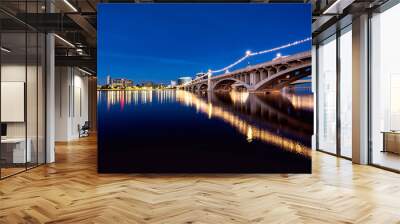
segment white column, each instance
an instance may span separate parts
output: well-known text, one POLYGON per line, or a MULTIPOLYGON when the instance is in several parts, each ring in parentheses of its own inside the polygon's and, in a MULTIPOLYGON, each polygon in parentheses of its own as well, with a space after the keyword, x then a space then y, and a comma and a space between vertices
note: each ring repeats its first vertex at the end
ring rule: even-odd
POLYGON ((55 130, 55 47, 54 34, 49 33, 46 37, 46 59, 47 63, 46 72, 46 163, 51 163, 55 161, 55 146, 54 142, 55 130))
POLYGON ((352 102, 352 159, 354 163, 363 164, 368 164, 368 16, 365 14, 357 18, 353 19, 352 32, 352 53, 353 51, 352 60, 352 93, 353 97, 352 102))

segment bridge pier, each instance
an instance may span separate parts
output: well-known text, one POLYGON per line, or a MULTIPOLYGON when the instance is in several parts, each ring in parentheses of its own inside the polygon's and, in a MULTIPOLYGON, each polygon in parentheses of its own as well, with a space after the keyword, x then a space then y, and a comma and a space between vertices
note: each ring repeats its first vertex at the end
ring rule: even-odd
POLYGON ((256 84, 261 81, 261 76, 260 71, 256 71, 255 74, 255 84, 256 84))
POLYGON ((268 72, 262 69, 261 71, 260 69, 260 81, 265 79, 268 78, 268 74, 265 72, 268 72))
POLYGON ((244 79, 245 77, 245 83, 248 85, 250 85, 250 77, 247 73, 243 74, 245 75, 244 79))
POLYGON ((255 84, 255 72, 251 72, 250 75, 250 83, 249 84, 250 86, 255 84))

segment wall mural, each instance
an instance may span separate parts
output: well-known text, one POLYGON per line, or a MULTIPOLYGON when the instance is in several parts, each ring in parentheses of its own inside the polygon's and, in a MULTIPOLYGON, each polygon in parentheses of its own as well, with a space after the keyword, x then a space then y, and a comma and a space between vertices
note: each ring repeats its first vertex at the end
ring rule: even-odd
POLYGON ((99 4, 98 9, 98 169, 100 173, 119 173, 123 172, 140 173, 311 173, 311 138, 313 131, 313 98, 311 86, 311 10, 309 4, 99 4))

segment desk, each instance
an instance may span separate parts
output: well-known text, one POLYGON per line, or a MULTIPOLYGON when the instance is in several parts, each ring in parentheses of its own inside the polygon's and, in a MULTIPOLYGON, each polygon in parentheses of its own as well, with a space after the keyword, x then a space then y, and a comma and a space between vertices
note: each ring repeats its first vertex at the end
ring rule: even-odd
POLYGON ((383 152, 390 152, 398 154, 400 154, 400 131, 386 131, 381 133, 383 133, 383 152))
POLYGON ((1 139, 2 151, 1 153, 3 158, 6 159, 7 162, 12 163, 22 163, 31 162, 31 145, 32 143, 30 138, 26 139, 27 144, 26 151, 25 150, 25 138, 4 138, 6 139, 1 139))

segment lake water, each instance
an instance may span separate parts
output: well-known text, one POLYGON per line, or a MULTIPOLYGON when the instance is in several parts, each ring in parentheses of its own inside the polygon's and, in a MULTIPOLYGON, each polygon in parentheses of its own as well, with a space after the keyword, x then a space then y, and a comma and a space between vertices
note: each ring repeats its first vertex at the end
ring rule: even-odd
POLYGON ((309 94, 285 94, 281 93, 261 94, 253 94, 236 92, 226 93, 194 94, 186 91, 170 90, 155 90, 151 91, 98 91, 98 144, 99 148, 98 159, 98 172, 170 173, 311 173, 311 136, 313 132, 313 96, 309 94))

